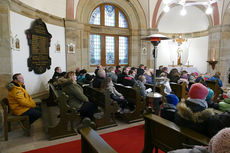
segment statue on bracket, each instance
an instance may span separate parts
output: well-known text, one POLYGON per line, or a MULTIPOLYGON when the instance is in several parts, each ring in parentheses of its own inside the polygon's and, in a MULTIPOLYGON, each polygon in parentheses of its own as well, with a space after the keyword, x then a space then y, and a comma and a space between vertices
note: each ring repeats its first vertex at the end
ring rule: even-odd
POLYGON ((37 74, 41 74, 45 72, 47 70, 45 69, 50 69, 51 61, 51 59, 49 55, 49 51, 50 43, 52 36, 47 30, 46 24, 40 19, 36 19, 32 24, 30 29, 26 30, 26 35, 27 37, 30 50, 30 54, 27 63, 28 63, 29 71, 35 70, 33 71, 37 74))

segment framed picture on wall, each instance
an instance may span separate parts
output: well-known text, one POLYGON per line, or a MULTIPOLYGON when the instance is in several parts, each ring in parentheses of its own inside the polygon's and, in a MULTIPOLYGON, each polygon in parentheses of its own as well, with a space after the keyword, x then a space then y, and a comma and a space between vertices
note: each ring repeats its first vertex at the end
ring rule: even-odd
POLYGON ((71 43, 69 43, 68 46, 68 53, 75 53, 75 44, 71 43))
POLYGON ((61 51, 61 47, 59 42, 57 40, 57 43, 55 45, 55 51, 56 53, 60 53, 61 51))
POLYGON ((20 40, 17 35, 17 33, 13 38, 11 35, 11 47, 13 50, 20 51, 20 40))

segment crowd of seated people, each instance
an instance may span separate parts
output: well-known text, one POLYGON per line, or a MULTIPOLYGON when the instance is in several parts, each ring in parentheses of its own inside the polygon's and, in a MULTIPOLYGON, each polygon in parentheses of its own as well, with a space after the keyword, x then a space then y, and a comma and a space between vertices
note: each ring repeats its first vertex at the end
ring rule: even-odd
MULTIPOLYGON (((226 127, 230 127, 230 113, 228 112, 217 114, 210 108, 219 109, 223 111, 230 111, 230 93, 222 102, 218 103, 213 102, 213 98, 214 94, 213 90, 205 86, 205 80, 217 80, 220 87, 222 87, 222 82, 220 78, 220 73, 216 72, 214 76, 210 77, 206 74, 201 74, 193 73, 189 74, 185 71, 180 72, 176 69, 172 69, 168 74, 168 67, 160 66, 157 76, 165 79, 160 83, 165 85, 164 91, 166 94, 166 103, 163 104, 161 108, 161 116, 181 126, 184 126, 195 130, 210 137, 214 136, 217 132, 226 127), (179 102, 178 97, 171 91, 170 82, 177 83, 186 82, 187 86, 190 82, 195 83, 188 89, 189 98, 183 102, 179 102)), ((76 71, 62 72, 61 67, 56 67, 50 83, 56 83, 57 86, 69 96, 68 105, 79 111, 82 118, 87 117, 92 119, 96 109, 95 103, 89 102, 88 98, 84 95, 82 87, 77 83, 84 84, 90 84, 93 88, 108 89, 111 93, 110 98, 117 102, 120 107, 118 110, 119 114, 127 113, 133 110, 135 107, 130 104, 124 97, 124 96, 115 89, 114 83, 119 83, 125 86, 130 86, 132 87, 139 86, 141 90, 141 95, 145 98, 148 94, 146 90, 145 83, 154 84, 154 72, 151 68, 149 69, 142 64, 136 70, 135 66, 131 68, 126 66, 121 70, 121 66, 116 66, 116 70, 113 66, 108 67, 106 72, 101 65, 98 65, 95 71, 95 75, 89 75, 85 69, 76 68, 76 71)), ((21 74, 15 74, 11 83, 11 90, 9 87, 9 95, 8 97, 11 110, 16 115, 29 115, 30 121, 31 124, 41 116, 41 111, 37 109, 35 104, 27 92, 24 86, 24 80, 21 74), (20 95, 17 91, 20 91, 20 95)))

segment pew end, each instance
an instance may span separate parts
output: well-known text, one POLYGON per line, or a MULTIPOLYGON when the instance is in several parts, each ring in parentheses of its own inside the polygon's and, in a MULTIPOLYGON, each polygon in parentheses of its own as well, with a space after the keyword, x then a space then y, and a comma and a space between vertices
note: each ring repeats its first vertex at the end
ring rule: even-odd
POLYGON ((82 148, 81 152, 84 153, 118 153, 108 144, 91 128, 93 124, 89 118, 85 118, 84 120, 83 118, 82 125, 78 128, 78 132, 81 134, 81 142, 82 148))

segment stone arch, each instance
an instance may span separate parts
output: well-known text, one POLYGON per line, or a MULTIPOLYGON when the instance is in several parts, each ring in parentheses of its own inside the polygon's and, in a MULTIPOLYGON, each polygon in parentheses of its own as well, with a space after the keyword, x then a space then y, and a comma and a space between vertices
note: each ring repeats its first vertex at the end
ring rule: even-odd
POLYGON ((139 0, 134 0, 130 1, 126 0, 127 1, 121 0, 80 0, 77 7, 76 16, 76 20, 84 24, 88 24, 92 11, 99 5, 105 3, 110 3, 115 5, 121 9, 125 14, 127 18, 131 29, 142 29, 147 27, 147 20, 144 12, 141 6, 138 1, 139 0))

